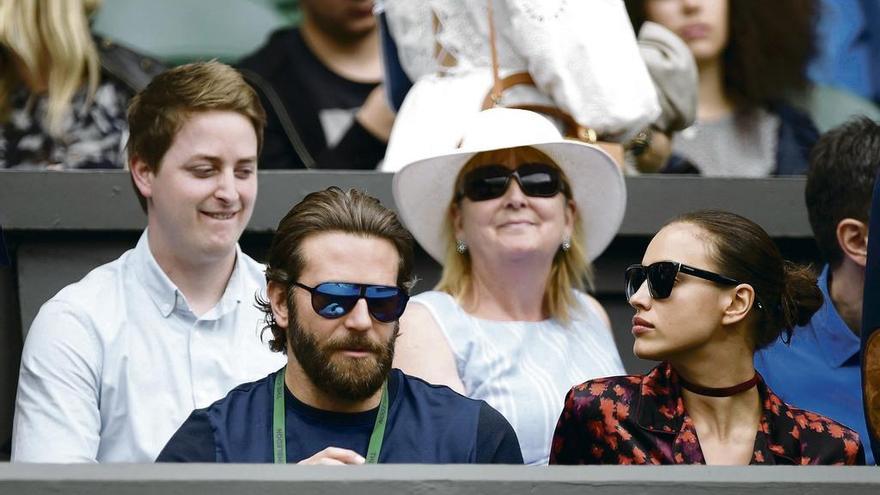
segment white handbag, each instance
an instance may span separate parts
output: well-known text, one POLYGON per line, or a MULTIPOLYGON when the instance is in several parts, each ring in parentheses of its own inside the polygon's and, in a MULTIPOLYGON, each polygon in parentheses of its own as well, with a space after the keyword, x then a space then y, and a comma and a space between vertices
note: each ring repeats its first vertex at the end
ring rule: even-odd
POLYGON ((462 122, 485 107, 486 95, 494 88, 498 94, 492 103, 504 106, 552 108, 567 116, 579 127, 603 140, 620 142, 630 138, 658 117, 660 110, 654 86, 639 53, 636 40, 621 0, 488 0, 495 8, 492 16, 485 2, 452 0, 386 0, 385 6, 391 32, 397 44, 403 68, 415 82, 399 111, 391 136, 382 170, 394 171, 415 160, 448 152, 457 146, 462 122))

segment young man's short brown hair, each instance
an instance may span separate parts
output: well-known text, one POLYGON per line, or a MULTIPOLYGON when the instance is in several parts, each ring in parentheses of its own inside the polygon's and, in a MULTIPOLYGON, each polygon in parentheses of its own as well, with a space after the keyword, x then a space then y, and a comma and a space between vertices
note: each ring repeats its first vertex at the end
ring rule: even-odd
MULTIPOLYGON (((228 65, 215 61, 208 61, 183 65, 170 69, 155 77, 149 85, 132 99, 128 109, 129 140, 127 146, 129 161, 140 158, 152 171, 157 172, 162 159, 170 147, 176 135, 192 113, 216 110, 237 112, 247 118, 252 124, 257 135, 258 153, 262 146, 266 115, 257 94, 245 81, 239 72, 228 65)), ((135 187, 139 199, 146 212, 146 202, 135 187)))

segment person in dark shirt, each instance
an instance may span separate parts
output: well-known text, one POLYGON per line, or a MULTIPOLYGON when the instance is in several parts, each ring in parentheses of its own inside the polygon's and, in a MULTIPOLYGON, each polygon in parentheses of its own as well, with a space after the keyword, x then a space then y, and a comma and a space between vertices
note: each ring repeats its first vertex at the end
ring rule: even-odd
POLYGON ((266 44, 240 62, 239 68, 260 94, 268 114, 265 142, 260 161, 262 169, 312 168, 319 169, 374 169, 383 158, 394 115, 387 103, 381 82, 383 72, 377 23, 372 14, 372 0, 302 0, 300 4, 303 17, 300 27, 283 29, 273 33, 266 44))
POLYGON ((519 464, 523 462, 518 440, 508 421, 484 402, 467 398, 444 386, 432 385, 391 368, 400 317, 406 307, 412 282, 413 240, 393 212, 383 207, 377 200, 358 191, 332 188, 309 195, 281 220, 270 247, 267 267, 268 299, 258 301, 274 338, 269 342, 273 351, 286 353, 289 361, 283 369, 255 382, 240 385, 210 407, 194 411, 159 454, 158 462, 293 462, 307 464, 416 463, 500 463, 519 464))

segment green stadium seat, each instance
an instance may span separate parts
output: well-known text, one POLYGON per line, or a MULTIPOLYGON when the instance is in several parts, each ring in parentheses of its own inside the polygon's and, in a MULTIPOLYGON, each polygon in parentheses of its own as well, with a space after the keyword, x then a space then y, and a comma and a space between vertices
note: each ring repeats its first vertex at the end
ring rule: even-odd
POLYGON ((234 62, 259 47, 271 32, 290 23, 291 14, 278 9, 290 3, 279 0, 105 0, 93 20, 93 30, 100 35, 174 65, 191 61, 216 58, 225 62, 234 62))
POLYGON ((846 90, 822 85, 815 85, 800 95, 796 95, 791 99, 793 104, 810 115, 819 131, 823 133, 845 122, 854 116, 863 115, 876 121, 880 121, 880 110, 873 102, 846 90))

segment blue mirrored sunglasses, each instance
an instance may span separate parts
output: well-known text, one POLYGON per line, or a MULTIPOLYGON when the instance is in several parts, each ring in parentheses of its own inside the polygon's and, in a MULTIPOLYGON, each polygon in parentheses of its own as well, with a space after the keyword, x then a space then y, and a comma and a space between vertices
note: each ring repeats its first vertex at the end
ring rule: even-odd
POLYGON ((404 311, 410 296, 401 288, 392 286, 370 285, 342 282, 325 282, 311 287, 295 281, 294 285, 310 292, 312 308, 319 315, 328 319, 337 319, 349 313, 361 298, 366 300, 369 314, 375 319, 385 323, 398 320, 404 311))

